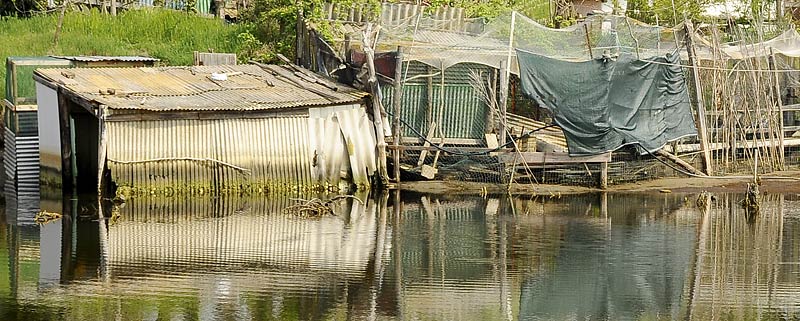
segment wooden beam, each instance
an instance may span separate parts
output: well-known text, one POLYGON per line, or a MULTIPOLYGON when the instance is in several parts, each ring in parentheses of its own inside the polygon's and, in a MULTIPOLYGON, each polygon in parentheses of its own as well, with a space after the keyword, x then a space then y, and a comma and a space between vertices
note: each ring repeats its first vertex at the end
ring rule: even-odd
POLYGON ((694 175, 707 176, 707 175, 693 166, 674 155, 668 152, 662 148, 654 153, 655 155, 663 157, 673 162, 694 175))
POLYGON ((689 68, 692 78, 693 87, 696 112, 696 117, 695 121, 697 126, 703 157, 704 172, 710 176, 713 172, 707 128, 703 94, 700 82, 700 78, 698 70, 699 62, 695 51, 693 39, 694 30, 691 20, 686 20, 685 23, 686 34, 685 38, 687 49, 688 57, 691 68, 689 68))
MULTIPOLYGON (((388 145, 387 148, 392 149, 399 149, 407 151, 429 151, 427 152, 441 150, 435 146, 420 146, 398 145, 388 145)), ((478 147, 459 147, 456 149, 460 152, 490 152, 495 150, 492 148, 478 147)), ((499 149, 498 152, 510 152, 513 150, 509 148, 499 149)))
POLYGON ((597 163, 610 162, 611 158, 611 152, 597 155, 583 156, 577 156, 573 157, 566 153, 529 152, 510 152, 508 153, 502 153, 497 156, 500 163, 511 164, 515 163, 519 164, 523 163, 532 164, 541 164, 558 163, 562 164, 579 163, 597 163))

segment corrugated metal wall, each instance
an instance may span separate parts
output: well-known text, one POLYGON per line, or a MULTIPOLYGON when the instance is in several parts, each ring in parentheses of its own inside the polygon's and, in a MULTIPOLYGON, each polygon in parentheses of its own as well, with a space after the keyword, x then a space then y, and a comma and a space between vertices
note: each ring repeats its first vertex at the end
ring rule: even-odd
MULTIPOLYGON (((165 7, 170 9, 179 10, 186 10, 185 5, 186 7, 187 0, 166 0, 164 6, 165 7)), ((212 0, 196 0, 195 7, 198 13, 209 14, 212 0)))
MULTIPOLYGON (((492 72, 491 68, 483 65, 462 63, 448 68, 445 73, 444 104, 439 103, 441 89, 441 75, 433 76, 431 111, 432 120, 436 122, 446 138, 457 138, 484 139, 485 130, 488 107, 475 90, 469 83, 471 70, 481 71, 485 73, 492 72)), ((427 78, 421 77, 406 83, 403 89, 401 116, 402 120, 411 125, 423 135, 427 133, 429 124, 426 120, 428 112, 428 91, 427 78)), ((405 78, 435 73, 440 70, 433 68, 429 69, 423 63, 413 62, 404 66, 409 68, 403 70, 405 78)), ((390 112, 393 105, 394 90, 391 84, 385 84, 381 87, 383 103, 390 112)), ((417 137, 416 133, 406 127, 404 131, 404 137, 417 137)))
POLYGON ((14 112, 6 109, 6 118, 7 120, 4 132, 4 137, 5 141, 3 154, 4 158, 4 169, 7 181, 14 187, 15 194, 25 195, 27 197, 34 197, 38 198, 39 188, 39 151, 38 124, 37 114, 35 111, 25 112, 14 112))
POLYGON ((108 122, 108 165, 115 183, 124 186, 173 190, 179 188, 210 191, 242 188, 248 186, 264 187, 269 190, 284 190, 326 188, 342 189, 350 181, 362 187, 369 187, 369 176, 375 172, 375 139, 365 111, 356 105, 325 108, 316 108, 310 117, 301 116, 252 119, 189 120, 170 120, 123 122, 108 122), (343 175, 352 178, 347 181, 339 180, 343 175))

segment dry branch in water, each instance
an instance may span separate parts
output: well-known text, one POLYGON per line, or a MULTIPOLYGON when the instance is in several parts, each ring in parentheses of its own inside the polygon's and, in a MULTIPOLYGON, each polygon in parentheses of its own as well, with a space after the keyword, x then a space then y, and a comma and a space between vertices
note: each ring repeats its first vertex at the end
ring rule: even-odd
POLYGON ((301 204, 292 205, 286 208, 284 212, 298 215, 304 217, 320 217, 328 215, 337 215, 331 206, 335 202, 344 199, 351 198, 356 200, 361 204, 365 204, 359 198, 351 195, 340 195, 323 202, 320 198, 313 198, 309 200, 299 199, 291 199, 301 204))

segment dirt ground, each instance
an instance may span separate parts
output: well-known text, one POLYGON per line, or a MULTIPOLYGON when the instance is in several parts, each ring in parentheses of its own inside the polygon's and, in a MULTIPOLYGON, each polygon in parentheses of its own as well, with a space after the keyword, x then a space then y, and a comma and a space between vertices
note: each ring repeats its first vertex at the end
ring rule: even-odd
MULTIPOLYGON (((613 185, 604 190, 597 188, 574 186, 535 184, 513 184, 509 190, 503 185, 455 181, 435 181, 401 182, 400 189, 406 191, 437 194, 493 194, 504 193, 537 195, 548 194, 570 194, 591 193, 604 191, 624 193, 631 192, 660 192, 664 193, 675 192, 698 192, 702 191, 721 192, 745 192, 747 183, 753 181, 752 176, 731 176, 729 177, 699 178, 690 177, 684 178, 666 178, 627 184, 613 185)), ((789 193, 800 194, 800 171, 783 171, 760 176, 761 182, 760 191, 770 193, 789 193)))

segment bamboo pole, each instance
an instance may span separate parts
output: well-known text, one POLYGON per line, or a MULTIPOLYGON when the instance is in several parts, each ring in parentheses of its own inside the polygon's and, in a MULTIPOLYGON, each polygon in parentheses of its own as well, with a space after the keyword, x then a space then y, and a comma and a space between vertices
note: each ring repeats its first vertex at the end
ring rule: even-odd
POLYGON ((713 174, 713 167, 711 161, 711 154, 709 148, 708 132, 706 125, 706 116, 698 68, 699 63, 696 54, 692 37, 694 33, 692 23, 689 19, 685 21, 686 34, 685 38, 690 66, 690 72, 692 75, 695 94, 694 96, 697 114, 695 119, 697 126, 703 158, 704 170, 707 175, 713 174))
POLYGON ((785 165, 785 151, 784 138, 785 134, 784 129, 784 117, 782 97, 782 92, 780 86, 779 72, 776 64, 775 55, 772 48, 770 48, 770 54, 769 58, 770 62, 770 68, 775 71, 774 74, 774 88, 775 98, 778 109, 778 131, 777 131, 779 143, 779 153, 780 153, 778 170, 783 170, 785 165))
POLYGON ((506 120, 507 118, 506 113, 508 97, 508 87, 509 83, 508 78, 508 72, 509 70, 507 62, 501 62, 500 81, 499 103, 498 105, 500 122, 499 120, 498 126, 499 142, 500 146, 504 146, 506 143, 506 120))
MULTIPOLYGON (((368 82, 368 86, 371 98, 371 104, 373 115, 373 125, 375 129, 377 144, 378 166, 381 182, 386 187, 389 181, 386 161, 387 161, 385 134, 383 122, 385 111, 380 100, 380 91, 376 75, 374 63, 374 52, 370 43, 369 32, 365 32, 364 37, 364 50, 366 54, 367 66, 369 75, 368 82)), ((371 25, 368 25, 367 30, 371 30, 371 25)))
POLYGON ((516 17, 517 11, 512 11, 509 40, 508 47, 507 58, 504 64, 501 63, 501 77, 500 81, 501 85, 499 106, 500 110, 500 116, 502 120, 500 123, 499 134, 500 132, 499 142, 501 146, 506 144, 505 126, 504 123, 506 118, 506 114, 508 97, 508 93, 510 74, 510 70, 512 62, 513 47, 516 17))

